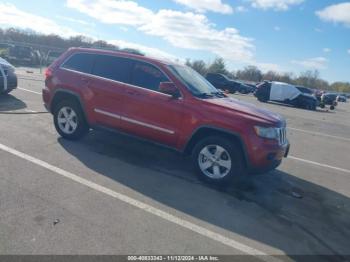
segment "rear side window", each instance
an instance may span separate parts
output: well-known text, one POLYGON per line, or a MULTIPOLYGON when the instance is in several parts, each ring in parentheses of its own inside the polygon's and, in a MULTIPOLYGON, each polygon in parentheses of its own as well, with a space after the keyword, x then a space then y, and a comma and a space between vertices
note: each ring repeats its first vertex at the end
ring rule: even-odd
POLYGON ((94 55, 92 54, 85 53, 81 53, 79 54, 75 54, 70 57, 61 67, 63 68, 72 70, 85 73, 91 73, 92 68, 94 60, 94 55))
POLYGON ((95 64, 93 69, 93 73, 94 75, 113 80, 125 83, 129 83, 132 64, 132 63, 129 59, 125 58, 118 57, 105 55, 96 55, 96 59, 95 64))
POLYGON ((131 84, 147 89, 153 90, 155 91, 159 91, 159 84, 162 82, 169 82, 169 80, 160 70, 153 66, 147 63, 139 62, 135 62, 132 75, 131 84))

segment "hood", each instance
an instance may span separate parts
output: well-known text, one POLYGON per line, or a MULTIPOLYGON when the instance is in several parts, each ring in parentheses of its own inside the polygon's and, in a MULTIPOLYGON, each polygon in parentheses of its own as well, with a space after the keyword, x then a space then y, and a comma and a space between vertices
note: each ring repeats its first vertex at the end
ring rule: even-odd
POLYGON ((219 106, 233 111, 242 113, 268 122, 273 125, 285 125, 285 119, 280 115, 271 111, 265 109, 259 108, 256 106, 250 103, 245 102, 232 98, 219 98, 217 99, 206 99, 205 101, 213 105, 219 106))

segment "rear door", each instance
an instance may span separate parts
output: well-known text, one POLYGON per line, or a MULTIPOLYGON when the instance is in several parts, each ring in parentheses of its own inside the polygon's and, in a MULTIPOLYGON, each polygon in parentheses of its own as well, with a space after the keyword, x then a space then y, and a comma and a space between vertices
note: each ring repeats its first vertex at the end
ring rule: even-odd
POLYGON ((98 124, 100 124, 116 128, 121 128, 121 123, 120 119, 123 112, 123 108, 125 101, 125 88, 130 80, 132 63, 129 59, 121 57, 109 55, 96 55, 95 63, 92 72, 93 78, 89 85, 91 92, 92 90, 93 104, 93 113, 98 124))
POLYGON ((127 98, 124 107, 125 115, 122 119, 123 128, 129 132, 154 141, 171 146, 176 144, 178 136, 178 132, 181 127, 183 114, 182 104, 183 102, 182 98, 175 99, 166 94, 159 92, 159 86, 160 82, 169 82, 168 77, 158 68, 148 63, 136 61, 134 63, 130 85, 126 87, 126 94, 127 98))
MULTIPOLYGON (((92 79, 91 73, 95 57, 94 54, 86 53, 74 53, 63 63, 55 73, 55 77, 51 80, 45 79, 45 85, 49 86, 51 82, 55 83, 54 85, 58 86, 62 86, 65 90, 69 90, 79 95, 83 104, 84 109, 90 123, 92 119, 90 118, 92 110, 90 101, 92 96, 85 96, 89 93, 89 85, 92 79)), ((56 64, 51 64, 51 69, 55 68, 56 64)))

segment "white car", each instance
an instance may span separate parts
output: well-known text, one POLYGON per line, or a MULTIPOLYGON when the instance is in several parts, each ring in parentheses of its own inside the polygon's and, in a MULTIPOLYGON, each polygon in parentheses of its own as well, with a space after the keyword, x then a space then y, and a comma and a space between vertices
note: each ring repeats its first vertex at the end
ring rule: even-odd
POLYGON ((311 110, 316 110, 318 103, 316 97, 308 93, 302 92, 300 88, 290 84, 279 82, 271 82, 265 81, 257 86, 257 89, 254 94, 260 102, 264 102, 273 101, 286 104, 292 105, 296 107, 303 108, 311 110))

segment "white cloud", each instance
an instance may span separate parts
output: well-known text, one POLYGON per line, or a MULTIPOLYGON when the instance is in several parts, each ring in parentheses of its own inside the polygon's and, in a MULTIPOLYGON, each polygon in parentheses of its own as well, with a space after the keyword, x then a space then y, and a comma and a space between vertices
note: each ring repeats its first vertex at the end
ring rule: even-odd
POLYGON ((76 19, 69 17, 57 15, 56 17, 63 20, 73 23, 82 25, 86 26, 95 27, 95 25, 96 24, 92 23, 82 20, 76 19))
POLYGON ((311 58, 303 60, 296 60, 290 61, 294 64, 302 66, 306 68, 313 69, 318 69, 318 70, 327 68, 328 61, 329 60, 323 57, 314 57, 316 58, 311 58))
POLYGON ((130 1, 94 0, 87 1, 85 0, 67 0, 67 6, 78 10, 98 20, 103 23, 132 26, 146 34, 160 37, 174 46, 180 48, 211 52, 216 55, 224 57, 229 60, 243 62, 252 60, 254 55, 254 47, 252 43, 252 39, 241 36, 237 29, 233 28, 226 28, 218 31, 213 24, 209 22, 206 16, 202 14, 195 14, 191 12, 184 13, 184 12, 169 10, 160 10, 156 13, 138 5, 134 2, 130 1))
POLYGON ((275 26, 274 29, 276 31, 280 31, 282 29, 278 26, 275 26))
POLYGON ((216 55, 224 57, 229 60, 234 61, 248 61, 252 59, 254 47, 252 43, 252 39, 241 36, 236 28, 226 28, 222 30, 216 30, 213 24, 210 23, 204 15, 200 14, 186 13, 169 10, 160 10, 152 19, 150 22, 139 28, 139 29, 147 34, 161 37, 176 47, 196 50, 209 51, 216 55))
POLYGON ((155 57, 153 58, 165 59, 175 61, 185 61, 184 59, 176 56, 167 52, 161 50, 157 48, 147 46, 135 43, 122 40, 110 40, 107 42, 122 48, 131 48, 139 50, 148 56, 155 57))
POLYGON ((233 8, 230 5, 222 3, 222 1, 220 0, 173 0, 178 3, 186 6, 199 12, 204 12, 209 11, 226 14, 229 14, 233 12, 233 8))
POLYGON ((332 49, 328 48, 323 48, 323 52, 328 53, 332 51, 332 49))
POLYGON ((91 1, 87 0, 67 0, 66 4, 67 7, 75 9, 92 17, 104 23, 109 24, 116 24, 131 25, 135 26, 137 25, 141 25, 148 22, 154 14, 151 10, 140 6, 136 2, 132 1, 124 0, 95 0, 91 1))
POLYGON ((322 20, 332 22, 345 24, 346 26, 350 26, 350 2, 344 2, 346 3, 341 3, 333 5, 331 5, 327 7, 322 10, 316 12, 316 16, 317 14, 322 20))
POLYGON ((322 29, 318 28, 314 28, 314 31, 320 33, 324 32, 323 31, 322 29))
POLYGON ((30 29, 36 32, 47 34, 56 34, 60 35, 64 37, 70 37, 68 36, 78 35, 78 33, 73 30, 69 28, 60 26, 52 20, 39 16, 28 13, 20 10, 12 4, 6 3, 0 3, 0 26, 8 26, 15 27, 23 29, 30 29))
POLYGON ((254 8, 265 9, 263 10, 272 9, 278 11, 284 11, 288 10, 290 6, 300 4, 305 0, 248 0, 254 8))

